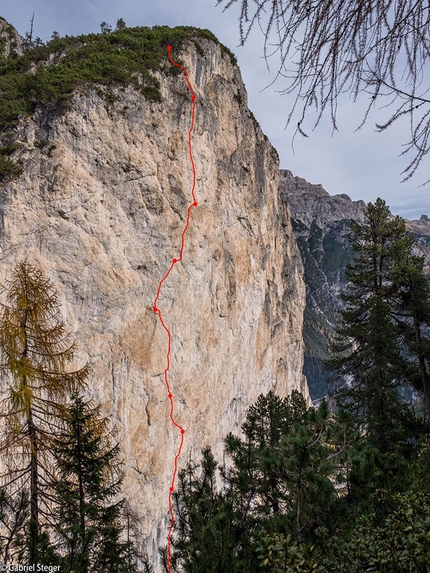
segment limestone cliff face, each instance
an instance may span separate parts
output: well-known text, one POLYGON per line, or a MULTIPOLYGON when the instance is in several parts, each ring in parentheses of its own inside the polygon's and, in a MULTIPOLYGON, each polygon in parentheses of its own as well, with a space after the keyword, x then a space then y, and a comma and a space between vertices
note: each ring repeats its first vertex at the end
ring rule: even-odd
POLYGON ((23 51, 23 40, 15 28, 11 25, 4 19, 0 17, 0 56, 8 56, 13 54, 22 55, 23 51))
MULTIPOLYGON (((111 88, 107 99, 100 88, 87 88, 75 94, 70 110, 59 114, 51 108, 39 108, 33 116, 20 119, 18 141, 23 147, 12 158, 23 163, 24 173, 17 180, 3 184, 2 201, 0 280, 5 281, 14 262, 26 256, 37 261, 52 279, 60 293, 65 320, 75 334, 79 349, 77 363, 90 362, 92 370, 88 393, 102 403, 106 413, 112 413, 126 466, 126 487, 143 518, 143 534, 150 535, 158 527, 159 537, 152 542, 165 542, 163 527, 168 523, 167 493, 180 436, 168 420, 169 406, 163 375, 166 364, 166 336, 152 308, 158 284, 179 251, 192 182, 187 140, 191 114, 190 95, 183 76, 167 77, 160 74, 162 103, 149 102, 133 88, 111 88)), ((282 396, 296 389, 308 392, 302 373, 303 356, 302 325, 305 296, 301 259, 291 230, 288 206, 279 198, 278 156, 247 109, 245 91, 238 69, 214 42, 202 40, 204 56, 200 56, 191 42, 182 54, 173 54, 184 62, 197 96, 196 123, 193 138, 198 207, 193 209, 182 262, 177 264, 163 288, 158 305, 172 334, 170 381, 174 398, 176 420, 186 429, 182 465, 192 453, 197 459, 201 448, 210 443, 221 462, 222 440, 228 431, 239 432, 246 411, 260 393, 273 389, 282 396)))
POLYGON ((345 275, 346 265, 353 262, 353 253, 349 245, 348 236, 350 229, 350 221, 364 222, 364 211, 366 206, 363 201, 353 201, 345 194, 332 196, 319 185, 314 185, 299 177, 295 176, 288 170, 280 170, 280 188, 281 196, 290 207, 294 232, 301 254, 305 271, 306 295, 306 307, 304 317, 304 338, 305 344, 304 369, 312 399, 316 400, 327 394, 327 374, 322 366, 322 360, 329 357, 327 347, 328 341, 334 336, 334 328, 337 323, 339 310, 343 308, 341 297, 348 285, 345 275))

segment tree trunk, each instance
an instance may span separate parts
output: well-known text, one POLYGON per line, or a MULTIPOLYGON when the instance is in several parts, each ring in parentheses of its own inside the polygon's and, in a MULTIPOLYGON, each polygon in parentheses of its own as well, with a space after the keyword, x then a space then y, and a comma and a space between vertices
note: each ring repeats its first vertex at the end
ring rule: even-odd
POLYGON ((32 410, 30 409, 27 420, 28 432, 30 444, 30 557, 29 555, 30 564, 36 563, 37 543, 39 528, 39 519, 38 496, 39 487, 38 472, 38 444, 36 430, 32 416, 32 410))
MULTIPOLYGON (((81 427, 79 423, 77 426, 78 455, 79 463, 78 475, 79 491, 79 507, 81 535, 81 552, 87 549, 88 545, 86 537, 86 516, 85 512, 86 506, 85 500, 84 481, 82 462, 81 435, 81 427)), ((87 573, 88 569, 88 564, 87 560, 82 563, 82 569, 83 573, 87 573)))

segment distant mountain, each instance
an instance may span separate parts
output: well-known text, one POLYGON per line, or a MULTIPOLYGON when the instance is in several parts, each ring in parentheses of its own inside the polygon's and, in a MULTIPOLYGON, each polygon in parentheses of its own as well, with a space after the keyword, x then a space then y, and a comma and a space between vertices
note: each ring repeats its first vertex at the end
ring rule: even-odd
POLYGON ((411 220, 413 221, 406 220, 406 226, 414 235, 416 243, 415 248, 415 254, 423 256, 425 263, 424 269, 426 274, 430 274, 430 218, 426 215, 422 214, 419 220, 411 220))
MULTIPOLYGON (((345 194, 331 196, 321 185, 314 185, 299 177, 294 176, 290 170, 280 170, 280 195, 290 206, 293 230, 300 250, 305 271, 306 295, 306 307, 304 317, 304 340, 305 344, 304 373, 307 379, 311 396, 314 400, 323 397, 327 392, 327 375, 322 366, 322 360, 328 357, 327 346, 328 340, 332 337, 339 313, 343 306, 341 294, 347 288, 348 282, 345 277, 346 265, 353 261, 353 252, 349 245, 348 238, 351 220, 364 222, 365 201, 353 201, 345 194)), ((430 218, 423 214, 419 221, 406 221, 407 228, 414 234, 416 242, 415 253, 424 256, 426 272, 430 274, 430 218)))

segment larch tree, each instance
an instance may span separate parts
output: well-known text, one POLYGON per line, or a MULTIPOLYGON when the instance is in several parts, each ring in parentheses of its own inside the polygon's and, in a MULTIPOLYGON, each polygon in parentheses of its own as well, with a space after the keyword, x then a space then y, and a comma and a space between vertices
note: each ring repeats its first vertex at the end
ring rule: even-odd
POLYGON ((17 494, 29 488, 30 514, 28 544, 28 562, 35 563, 38 558, 38 547, 41 537, 41 527, 49 519, 50 495, 50 485, 52 474, 52 455, 49 450, 53 439, 61 429, 65 405, 71 392, 84 384, 89 372, 88 364, 77 370, 68 370, 67 365, 74 359, 75 347, 61 318, 58 297, 51 282, 42 271, 25 260, 15 266, 10 280, 6 285, 6 302, 3 306, 0 318, 0 361, 2 402, 0 411, 3 437, 0 451, 2 462, 1 483, 6 489, 17 494))
POLYGON ((344 93, 350 94, 355 102, 362 93, 367 95, 367 107, 359 127, 363 126, 376 102, 383 103, 383 108, 392 110, 376 126, 378 131, 384 130, 405 116, 410 128, 410 136, 401 155, 412 154, 403 173, 405 180, 411 177, 430 148, 430 107, 428 65, 430 54, 430 16, 428 3, 422 0, 325 0, 217 0, 225 9, 240 3, 239 27, 241 44, 245 44, 253 27, 258 27, 264 35, 264 55, 266 59, 273 54, 279 56, 277 77, 285 78, 290 83, 282 93, 292 94, 294 99, 288 118, 290 124, 297 105, 301 107, 296 132, 305 135, 303 123, 310 108, 316 111, 316 127, 325 111, 330 115, 333 129, 337 130, 337 113, 339 100, 344 93))

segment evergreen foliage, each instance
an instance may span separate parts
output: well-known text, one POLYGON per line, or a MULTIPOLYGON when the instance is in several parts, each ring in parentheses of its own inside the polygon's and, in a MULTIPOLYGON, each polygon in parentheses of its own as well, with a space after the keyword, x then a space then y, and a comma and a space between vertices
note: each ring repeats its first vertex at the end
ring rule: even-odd
MULTIPOLYGON (((13 178, 21 174, 22 174, 23 170, 20 166, 13 161, 3 155, 0 155, 0 181, 13 178)), ((1 149, 0 152, 1 154, 1 149)))
POLYGON ((7 295, 1 318, 0 329, 0 368, 6 395, 1 404, 1 415, 4 425, 4 433, 0 451, 3 457, 4 470, 1 475, 2 484, 9 490, 20 493, 29 482, 30 494, 30 510, 28 556, 30 563, 36 563, 37 547, 40 540, 40 525, 48 520, 48 508, 49 488, 52 470, 50 448, 53 439, 59 432, 65 403, 71 390, 84 384, 88 374, 88 365, 76 371, 67 371, 67 364, 73 359, 75 347, 66 331, 65 325, 61 318, 57 295, 52 284, 41 271, 25 260, 17 264, 6 287, 7 295))
POLYGON ((54 513, 56 520, 55 530, 59 540, 59 547, 64 556, 61 560, 62 570, 78 573, 98 572, 111 573, 129 570, 128 552, 131 548, 130 543, 121 540, 122 530, 120 518, 124 500, 115 501, 120 491, 123 477, 119 460, 119 445, 112 445, 108 429, 108 419, 100 417, 100 408, 92 406, 91 402, 87 402, 75 392, 65 417, 66 427, 59 437, 53 443, 53 453, 56 463, 57 473, 54 484, 56 508, 54 513))
POLYGON ((119 18, 116 23, 115 32, 124 30, 127 27, 125 22, 123 18, 119 18))
POLYGON ((313 559, 314 548, 303 545, 299 545, 291 539, 291 535, 286 536, 282 534, 271 534, 261 539, 256 551, 259 555, 260 563, 260 571, 264 572, 279 573, 291 572, 300 573, 312 573, 317 572, 319 568, 313 559))
POLYGON ((327 508, 334 493, 333 485, 328 477, 333 470, 329 458, 334 452, 324 443, 330 424, 330 415, 324 401, 318 411, 309 411, 302 396, 295 391, 291 397, 282 400, 271 392, 266 396, 261 396, 250 409, 243 427, 244 440, 229 434, 225 441, 227 455, 232 459, 233 467, 224 473, 224 477, 240 507, 241 519, 246 525, 246 529, 249 534, 263 521, 266 529, 277 531, 279 514, 289 515, 282 519, 282 528, 287 528, 293 539, 299 542, 312 537, 312 532, 328 518, 327 508))
POLYGON ((400 389, 406 385, 418 387, 421 391, 428 387, 425 366, 425 350, 427 346, 423 343, 421 325, 428 321, 430 309, 429 291, 422 270, 422 259, 412 256, 413 236, 406 231, 404 220, 399 217, 392 217, 384 201, 378 198, 375 204, 369 203, 365 215, 367 220, 361 225, 352 221, 350 239, 356 258, 348 267, 346 275, 350 283, 349 291, 341 297, 346 301, 346 308, 341 313, 341 322, 331 349, 335 356, 326 362, 328 368, 335 371, 343 378, 352 382, 336 393, 339 401, 354 410, 373 444, 381 451, 390 451, 408 425, 410 431, 415 423, 410 411, 402 401, 400 389), (413 365, 420 358, 414 359, 412 353, 419 349, 421 353, 425 377, 418 380, 413 365), (418 342, 415 337, 414 323, 418 330, 418 342), (415 290, 420 285, 419 301, 415 290))
POLYGON ((172 542, 172 571, 240 573, 275 572, 304 573, 337 573, 364 572, 397 573, 427 572, 429 566, 430 522, 428 517, 430 489, 427 478, 430 465, 429 447, 426 442, 416 444, 409 453, 393 446, 395 454, 378 450, 369 437, 361 432, 349 410, 343 410, 331 415, 324 401, 318 409, 308 408, 303 398, 297 393, 283 400, 271 392, 265 396, 261 395, 249 411, 242 427, 243 437, 227 436, 225 443, 229 463, 217 473, 216 463, 209 448, 203 449, 201 465, 190 461, 179 477, 179 487, 174 496, 176 506, 172 542))
POLYGON ((355 526, 353 535, 339 543, 339 538, 329 542, 332 555, 332 561, 325 560, 325 567, 321 570, 339 573, 349 573, 353 571, 359 573, 377 572, 382 573, 427 573, 430 569, 430 493, 410 491, 404 494, 396 494, 392 499, 391 510, 385 519, 380 520, 375 512, 360 517, 355 526))
POLYGON ((242 427, 244 437, 240 438, 229 434, 225 441, 225 449, 231 462, 226 469, 221 469, 222 489, 217 488, 216 464, 210 449, 203 450, 200 476, 198 472, 199 466, 191 462, 180 474, 178 490, 175 494, 176 514, 174 529, 172 563, 174 570, 192 572, 207 571, 244 572, 267 570, 277 570, 274 564, 295 562, 298 567, 309 561, 313 543, 320 538, 319 530, 332 528, 342 511, 343 501, 339 501, 336 491, 336 480, 344 481, 341 469, 342 454, 345 432, 329 412, 324 402, 318 410, 308 408, 302 396, 295 391, 291 397, 282 399, 271 392, 265 396, 261 395, 248 412, 246 420, 242 427), (337 457, 340 465, 334 466, 337 457))
MULTIPOLYGON (((198 466, 190 463, 186 469, 180 472, 178 492, 174 494, 176 522, 175 536, 172 542, 173 549, 171 563, 172 571, 183 571, 187 573, 196 573, 202 571, 213 573, 220 571, 231 573, 242 570, 240 562, 240 542, 244 532, 244 528, 233 511, 230 495, 223 495, 216 485, 216 471, 217 465, 209 447, 202 451, 201 476, 197 475, 198 466)), ((164 551, 164 561, 166 556, 164 551)))
POLYGON ((429 328, 430 324, 430 283, 423 270, 424 260, 420 257, 410 255, 402 261, 396 261, 391 272, 393 279, 398 286, 399 290, 397 305, 397 326, 404 351, 403 351, 408 360, 407 380, 410 386, 421 394, 428 423, 428 432, 430 436, 430 385, 429 372, 430 350, 429 328))

